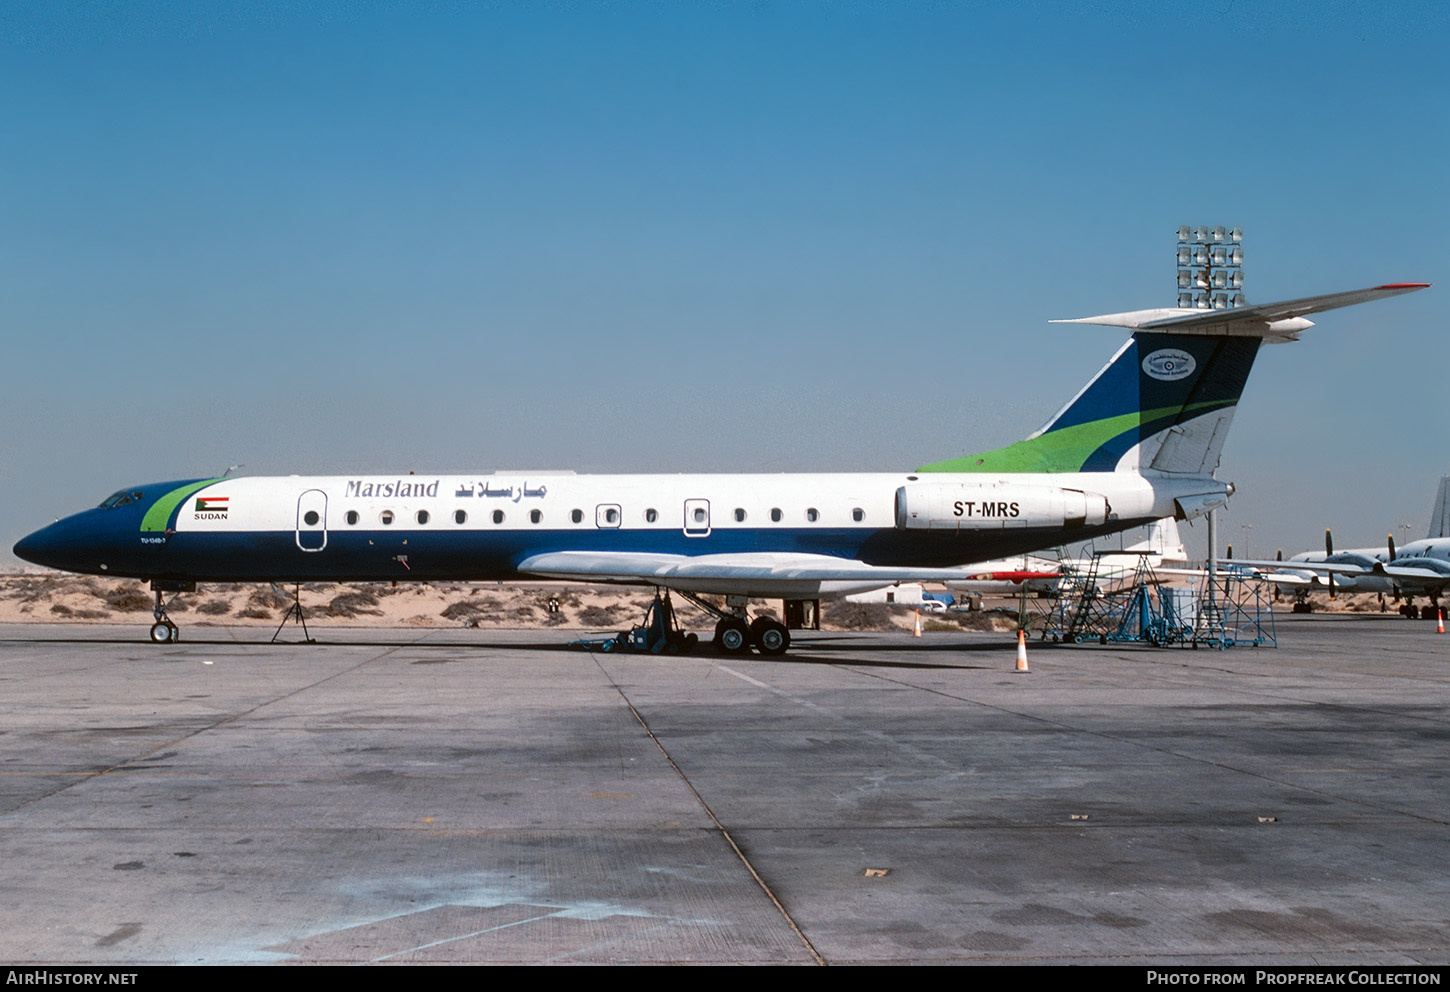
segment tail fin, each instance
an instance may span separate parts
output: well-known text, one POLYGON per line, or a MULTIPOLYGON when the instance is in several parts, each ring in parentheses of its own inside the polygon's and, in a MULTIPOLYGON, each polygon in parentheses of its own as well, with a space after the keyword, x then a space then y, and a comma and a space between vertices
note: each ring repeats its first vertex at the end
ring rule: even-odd
POLYGON ((1222 443, 1261 341, 1255 337, 1213 337, 1139 332, 1131 337, 1087 386, 1045 425, 1026 440, 999 450, 922 466, 919 472, 1105 472, 1153 467, 1166 472, 1209 474, 1216 468, 1222 443))
POLYGON ((1025 440, 1001 449, 921 466, 917 472, 1100 472, 1149 470, 1167 474, 1212 475, 1249 372, 1262 342, 1296 341, 1299 332, 1313 325, 1303 315, 1417 290, 1428 284, 1391 284, 1370 289, 1219 311, 1156 309, 1084 318, 1068 321, 1127 327, 1135 332, 1095 377, 1041 429, 1025 440))
POLYGON ((1144 552, 1163 561, 1178 562, 1187 560, 1186 551, 1182 542, 1176 519, 1172 517, 1166 517, 1153 521, 1147 540, 1133 545, 1125 550, 1135 552, 1144 552))
POLYGON ((1432 539, 1450 537, 1450 505, 1447 505, 1447 493, 1450 493, 1450 475, 1441 479, 1436 499, 1432 511, 1427 538, 1432 539))

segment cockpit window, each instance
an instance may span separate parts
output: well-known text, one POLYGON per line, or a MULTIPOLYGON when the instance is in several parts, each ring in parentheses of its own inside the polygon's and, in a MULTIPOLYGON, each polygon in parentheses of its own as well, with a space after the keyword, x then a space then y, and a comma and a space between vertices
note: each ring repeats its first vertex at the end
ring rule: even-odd
POLYGON ((123 506, 140 500, 143 494, 139 491, 119 491, 106 499, 100 506, 107 509, 123 506))

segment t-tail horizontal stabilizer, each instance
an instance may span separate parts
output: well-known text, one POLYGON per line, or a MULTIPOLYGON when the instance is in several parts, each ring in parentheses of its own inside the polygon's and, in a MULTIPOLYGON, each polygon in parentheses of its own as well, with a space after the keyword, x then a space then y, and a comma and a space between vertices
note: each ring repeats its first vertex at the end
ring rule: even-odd
POLYGON ((1132 336, 1086 386, 1041 429, 1025 440, 1001 449, 922 466, 918 472, 1047 473, 1148 471, 1170 475, 1211 476, 1218 467, 1221 450, 1260 343, 1293 340, 1311 324, 1304 315, 1416 291, 1430 284, 1396 283, 1360 290, 1226 310, 1153 309, 1059 321, 1119 326, 1134 330, 1132 336))

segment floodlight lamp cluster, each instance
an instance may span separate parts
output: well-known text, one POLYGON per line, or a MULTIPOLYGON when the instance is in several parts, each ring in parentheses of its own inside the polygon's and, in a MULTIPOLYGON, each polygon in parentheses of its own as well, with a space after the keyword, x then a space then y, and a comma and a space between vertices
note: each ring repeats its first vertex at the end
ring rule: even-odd
POLYGON ((1178 307, 1188 309, 1228 309, 1244 305, 1242 262, 1242 227, 1233 228, 1183 225, 1178 228, 1177 269, 1178 307))

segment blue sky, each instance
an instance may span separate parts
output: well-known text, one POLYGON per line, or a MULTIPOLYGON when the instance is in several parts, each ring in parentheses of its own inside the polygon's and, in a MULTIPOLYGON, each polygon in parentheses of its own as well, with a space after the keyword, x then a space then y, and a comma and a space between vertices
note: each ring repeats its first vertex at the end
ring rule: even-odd
POLYGON ((1267 349, 1252 376, 1219 472, 1240 486, 1223 528, 1257 552, 1318 546, 1329 524, 1340 546, 1375 542, 1403 522, 1421 537, 1437 478, 1450 470, 1440 375, 1450 364, 1439 299, 1447 284, 1450 9, 1439 3, 700 3, 339 3, 17 2, 0 18, 0 313, 6 345, 0 401, 0 539, 5 549, 24 533, 132 483, 215 474, 237 462, 250 474, 573 468, 582 471, 889 471, 1012 442, 1039 426, 1118 346, 1116 330, 1046 324, 1051 319, 1172 303, 1174 231, 1181 222, 1244 226, 1248 299, 1262 301, 1404 280, 1447 283, 1409 297, 1325 315, 1302 343, 1267 349))

